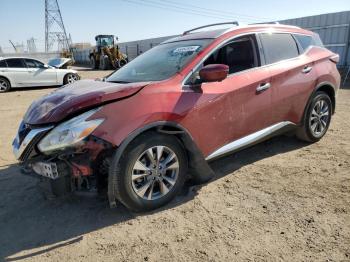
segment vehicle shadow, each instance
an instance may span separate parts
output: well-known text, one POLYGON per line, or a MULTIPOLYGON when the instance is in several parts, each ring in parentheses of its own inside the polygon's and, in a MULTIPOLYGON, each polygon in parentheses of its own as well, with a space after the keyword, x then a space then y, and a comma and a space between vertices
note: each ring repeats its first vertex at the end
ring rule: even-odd
MULTIPOLYGON (((183 191, 176 199, 166 206, 150 213, 136 214, 129 211, 121 205, 109 210, 107 200, 93 197, 83 197, 73 196, 63 199, 48 200, 38 192, 37 179, 32 177, 20 174, 18 165, 12 165, 0 170, 0 260, 15 261, 45 253, 52 250, 81 241, 84 234, 112 225, 116 225, 139 216, 145 216, 178 206, 191 200, 208 184, 196 185, 189 183, 184 187, 183 191), (26 251, 25 255, 15 256, 20 251, 26 251), (28 251, 35 248, 41 248, 39 251, 28 251), (50 244, 48 248, 42 248, 50 244)), ((308 145, 292 137, 280 136, 245 150, 210 163, 216 174, 212 181, 222 178, 243 167, 259 160, 301 148, 308 145)))

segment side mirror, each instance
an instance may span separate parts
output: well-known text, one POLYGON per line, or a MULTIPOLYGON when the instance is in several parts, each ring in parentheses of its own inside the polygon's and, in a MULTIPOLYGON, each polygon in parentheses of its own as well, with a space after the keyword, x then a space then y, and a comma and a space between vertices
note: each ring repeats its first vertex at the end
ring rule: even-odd
POLYGON ((46 64, 45 64, 41 66, 41 68, 46 69, 50 68, 50 66, 46 64))
POLYGON ((212 64, 204 66, 199 72, 199 75, 202 81, 205 82, 216 82, 224 80, 226 78, 227 78, 229 71, 229 66, 222 64, 212 64))

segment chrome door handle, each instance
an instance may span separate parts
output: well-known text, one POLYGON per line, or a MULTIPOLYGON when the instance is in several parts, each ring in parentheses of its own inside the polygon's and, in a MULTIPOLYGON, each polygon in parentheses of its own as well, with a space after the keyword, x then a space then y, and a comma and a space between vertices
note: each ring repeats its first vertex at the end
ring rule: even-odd
POLYGON ((312 67, 310 66, 305 66, 302 71, 302 73, 306 74, 310 72, 312 69, 312 67))
POLYGON ((264 84, 260 84, 256 89, 257 92, 261 92, 270 88, 271 86, 271 84, 269 83, 262 83, 264 84))

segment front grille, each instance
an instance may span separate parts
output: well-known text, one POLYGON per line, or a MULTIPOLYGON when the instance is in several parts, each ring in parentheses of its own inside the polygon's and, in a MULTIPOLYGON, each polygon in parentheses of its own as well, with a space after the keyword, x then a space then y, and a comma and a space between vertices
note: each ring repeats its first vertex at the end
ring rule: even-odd
POLYGON ((32 157, 32 156, 36 154, 36 146, 39 141, 43 138, 43 136, 47 134, 54 126, 48 126, 37 128, 31 128, 28 126, 24 126, 23 127, 22 122, 17 135, 17 136, 13 143, 13 147, 14 153, 17 159, 21 161, 25 161, 32 157))
POLYGON ((37 134, 31 141, 27 146, 23 152, 19 159, 20 161, 24 161, 28 160, 33 153, 35 153, 35 148, 38 142, 46 135, 47 131, 43 131, 43 132, 37 134))
POLYGON ((22 143, 24 139, 28 134, 31 130, 30 126, 26 124, 22 121, 19 127, 18 132, 18 141, 20 145, 22 143))

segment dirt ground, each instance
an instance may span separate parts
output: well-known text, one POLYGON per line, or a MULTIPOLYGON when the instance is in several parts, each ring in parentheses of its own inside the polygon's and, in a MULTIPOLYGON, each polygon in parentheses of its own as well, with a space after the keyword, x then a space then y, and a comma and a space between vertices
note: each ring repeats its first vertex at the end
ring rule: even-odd
MULTIPOLYGON (((337 110, 327 135, 319 143, 311 144, 302 143, 292 137, 278 137, 212 163, 217 176, 210 183, 198 186, 186 186, 181 194, 172 203, 157 211, 141 215, 130 212, 120 205, 114 210, 109 209, 106 200, 80 196, 73 196, 63 199, 46 200, 37 187, 38 179, 20 173, 11 149, 11 143, 24 112, 33 100, 53 90, 33 88, 18 90, 0 95, 0 260, 19 261, 350 261, 350 89, 343 89, 339 92, 337 110)), ((83 78, 101 77, 109 72, 81 71, 83 78)))

